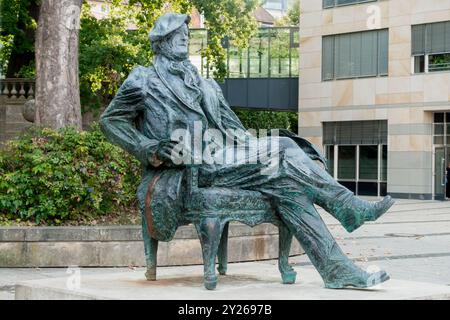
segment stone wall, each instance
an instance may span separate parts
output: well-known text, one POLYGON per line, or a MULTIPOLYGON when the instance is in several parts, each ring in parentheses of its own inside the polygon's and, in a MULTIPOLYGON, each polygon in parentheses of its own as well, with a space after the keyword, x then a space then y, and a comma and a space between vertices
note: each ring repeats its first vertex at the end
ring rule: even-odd
POLYGON ((25 103, 34 98, 34 79, 0 79, 0 143, 14 138, 24 130, 32 125, 32 123, 27 121, 22 114, 22 108, 25 103))
MULTIPOLYGON (((144 252, 140 226, 106 226, 104 227, 0 227, 0 267, 65 267, 73 265, 83 267, 106 267, 145 266, 144 252)), ((229 262, 251 261, 278 258, 278 230, 275 226, 268 224, 262 224, 253 228, 237 223, 231 223, 229 229, 228 258, 229 262)), ((194 227, 190 225, 179 228, 172 242, 160 242, 158 252, 158 266, 165 266, 202 264, 201 246, 194 227)), ((291 250, 292 255, 302 254, 303 250, 294 238, 291 250)))
POLYGON ((24 130, 33 124, 23 118, 22 113, 22 107, 26 100, 24 99, 15 99, 17 100, 6 99, 2 96, 0 96, 0 143, 14 138, 24 130))
POLYGON ((299 133, 317 146, 322 146, 322 122, 334 121, 388 120, 388 192, 398 197, 425 199, 431 198, 433 191, 433 171, 432 112, 446 111, 450 110, 450 72, 438 72, 422 74, 413 74, 411 56, 411 25, 450 20, 450 1, 434 0, 382 0, 327 9, 322 9, 322 1, 312 0, 301 0, 300 50, 299 109, 300 124, 299 133), (380 24, 375 29, 389 29, 389 37, 388 76, 330 81, 322 81, 322 36, 364 31, 369 30, 368 21, 375 11, 380 14, 380 24))

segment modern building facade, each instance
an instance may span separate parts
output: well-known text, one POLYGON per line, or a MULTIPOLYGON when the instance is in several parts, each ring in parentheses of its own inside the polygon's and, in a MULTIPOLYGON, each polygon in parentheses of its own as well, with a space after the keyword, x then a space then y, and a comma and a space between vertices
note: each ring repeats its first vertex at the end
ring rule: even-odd
POLYGON ((301 0, 300 5, 300 53, 299 100, 300 134, 315 144, 322 147, 328 158, 330 172, 336 179, 359 195, 381 195, 389 194, 399 198, 430 199, 445 199, 445 169, 450 160, 450 0, 301 0))

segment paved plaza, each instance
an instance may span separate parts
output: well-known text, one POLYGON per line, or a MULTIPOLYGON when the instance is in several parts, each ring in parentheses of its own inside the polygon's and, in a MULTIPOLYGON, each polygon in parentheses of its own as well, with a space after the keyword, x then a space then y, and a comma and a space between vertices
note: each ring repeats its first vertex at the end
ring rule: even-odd
MULTIPOLYGON (((246 299, 251 298, 280 299, 334 299, 383 299, 450 298, 450 202, 406 200, 397 200, 395 206, 384 216, 375 223, 369 223, 350 235, 329 215, 321 211, 323 218, 345 252, 360 265, 371 270, 379 268, 387 270, 392 280, 373 290, 324 290, 320 278, 305 255, 292 257, 291 262, 298 273, 298 283, 293 286, 283 286, 280 282, 275 260, 230 264, 229 275, 219 279, 218 289, 214 292, 208 292, 202 286, 202 266, 196 266, 159 268, 160 281, 149 285, 158 288, 159 296, 152 296, 152 291, 146 291, 149 283, 143 280, 143 268, 81 268, 81 291, 73 296, 68 296, 66 291, 62 297, 95 298, 120 298, 120 292, 108 289, 107 282, 114 279, 123 285, 124 294, 128 285, 140 287, 135 291, 137 299, 148 298, 176 299, 188 293, 191 299, 222 298, 246 299)), ((55 288, 59 288, 56 292, 63 292, 72 274, 66 268, 54 269, 19 269, 5 268, 0 270, 0 299, 14 299, 15 283, 26 283, 25 287, 19 286, 21 296, 30 288, 45 286, 53 289, 49 296, 55 296, 55 288)), ((131 296, 125 294, 124 298, 131 296)))

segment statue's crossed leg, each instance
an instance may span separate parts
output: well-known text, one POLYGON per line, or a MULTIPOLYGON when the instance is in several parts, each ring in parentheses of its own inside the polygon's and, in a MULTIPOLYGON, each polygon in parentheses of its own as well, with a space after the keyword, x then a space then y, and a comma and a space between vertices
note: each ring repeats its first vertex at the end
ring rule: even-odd
POLYGON ((313 264, 319 272, 328 288, 340 288, 351 286, 362 288, 372 286, 390 279, 385 271, 380 271, 374 274, 367 273, 352 262, 341 250, 314 206, 314 203, 320 205, 337 219, 350 232, 355 230, 365 222, 375 220, 389 209, 393 204, 393 200, 388 197, 379 202, 373 203, 358 198, 350 191, 333 179, 325 170, 312 160, 295 144, 289 139, 280 138, 281 153, 276 171, 264 176, 255 177, 254 172, 249 172, 247 167, 243 166, 241 172, 239 166, 232 168, 234 172, 227 181, 226 175, 221 175, 219 185, 229 187, 243 187, 261 192, 271 198, 284 222, 301 244, 313 264), (240 182, 233 186, 233 181, 240 182), (240 176, 236 181, 235 176, 240 176))

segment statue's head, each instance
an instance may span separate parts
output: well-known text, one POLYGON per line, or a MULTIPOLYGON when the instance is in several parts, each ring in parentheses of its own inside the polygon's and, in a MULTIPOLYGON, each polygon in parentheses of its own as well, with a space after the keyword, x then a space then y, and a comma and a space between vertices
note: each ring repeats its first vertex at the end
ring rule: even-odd
POLYGON ((188 24, 190 20, 190 16, 183 14, 167 13, 158 18, 153 28, 149 33, 149 37, 153 51, 156 55, 161 54, 171 59, 182 60, 188 58, 188 49, 189 33, 188 24))

